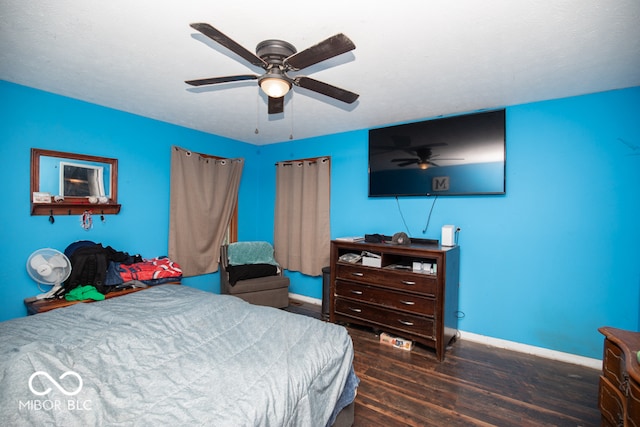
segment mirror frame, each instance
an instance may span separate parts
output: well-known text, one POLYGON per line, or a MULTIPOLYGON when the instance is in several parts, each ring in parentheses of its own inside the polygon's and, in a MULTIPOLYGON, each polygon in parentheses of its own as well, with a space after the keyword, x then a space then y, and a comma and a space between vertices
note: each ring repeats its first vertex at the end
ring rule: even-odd
POLYGON ((33 148, 31 150, 31 180, 30 185, 31 215, 64 215, 81 214, 90 209, 94 214, 115 214, 119 213, 121 206, 117 201, 118 159, 111 158, 33 148), (34 202, 33 198, 33 194, 40 191, 40 160, 41 156, 55 157, 66 159, 100 163, 105 163, 110 165, 110 197, 107 203, 90 203, 87 197, 65 197, 64 201, 58 202, 54 201, 54 196, 50 196, 48 202, 34 202))

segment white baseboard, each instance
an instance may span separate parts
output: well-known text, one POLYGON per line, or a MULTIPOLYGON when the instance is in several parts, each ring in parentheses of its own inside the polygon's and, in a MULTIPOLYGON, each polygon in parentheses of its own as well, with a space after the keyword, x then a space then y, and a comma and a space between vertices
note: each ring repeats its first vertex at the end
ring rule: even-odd
POLYGON ((302 295, 291 293, 289 293, 289 298, 295 300, 315 305, 321 306, 322 304, 322 299, 318 299, 302 295))
POLYGON ((534 346, 476 334, 463 331, 459 331, 460 338, 466 340, 483 344, 494 347, 506 349, 554 360, 584 366, 598 370, 602 370, 602 360, 576 355, 534 346))
MULTIPOLYGON (((515 351, 545 358, 592 368, 598 370, 602 370, 602 360, 572 354, 529 345, 501 339, 485 336, 463 331, 459 331, 460 338, 466 340, 483 344, 493 347, 515 351)), ((321 306, 323 300, 289 292, 289 298, 311 304, 321 306)))

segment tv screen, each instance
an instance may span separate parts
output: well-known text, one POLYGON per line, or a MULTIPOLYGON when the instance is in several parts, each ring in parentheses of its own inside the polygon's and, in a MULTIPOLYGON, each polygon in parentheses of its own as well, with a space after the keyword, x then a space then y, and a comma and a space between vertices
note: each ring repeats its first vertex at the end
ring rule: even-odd
POLYGON ((505 128, 505 109, 487 112, 456 116, 369 130, 369 197, 395 196, 476 195, 505 194, 505 161, 506 157, 505 128))

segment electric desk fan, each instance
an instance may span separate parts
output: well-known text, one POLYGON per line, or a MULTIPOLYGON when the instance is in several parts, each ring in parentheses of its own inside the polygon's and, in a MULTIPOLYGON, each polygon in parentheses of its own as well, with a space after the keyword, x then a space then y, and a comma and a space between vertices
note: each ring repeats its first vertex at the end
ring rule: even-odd
POLYGON ((40 285, 48 285, 53 287, 48 291, 36 296, 36 299, 44 299, 53 297, 62 287, 63 282, 68 278, 71 272, 71 264, 68 258, 62 253, 54 249, 48 248, 44 248, 35 251, 30 256, 27 262, 27 271, 31 278, 38 283, 38 286, 41 291, 40 285))

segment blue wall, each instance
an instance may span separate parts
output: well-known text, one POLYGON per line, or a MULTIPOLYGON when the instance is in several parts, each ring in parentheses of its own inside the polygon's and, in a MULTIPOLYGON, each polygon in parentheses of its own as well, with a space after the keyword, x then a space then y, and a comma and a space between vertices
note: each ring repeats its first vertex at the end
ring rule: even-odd
MULTIPOLYGON (((458 241, 461 246, 460 327, 464 331, 590 357, 601 358, 602 340, 596 329, 603 324, 637 331, 640 326, 640 221, 640 127, 633 116, 640 108, 640 87, 507 108, 507 194, 502 196, 443 197, 437 198, 428 227, 424 231, 434 198, 367 198, 367 130, 258 147, 2 82, 0 88, 3 125, 0 134, 2 159, 10 163, 0 170, 0 178, 5 182, 4 207, 0 217, 4 244, 0 253, 6 267, 0 273, 1 320, 24 315, 22 299, 40 292, 23 268, 30 252, 46 246, 62 249, 73 240, 88 239, 148 257, 167 253, 170 150, 171 144, 206 153, 246 159, 240 194, 239 239, 272 240, 276 161, 327 155, 332 157, 331 227, 333 237, 371 233, 391 234, 403 230, 413 237, 439 238, 441 225, 454 224, 462 228, 458 241), (94 228, 87 233, 80 228, 78 217, 58 217, 52 226, 45 217, 29 215, 29 149, 34 147, 119 158, 119 199, 123 207, 120 215, 109 215, 104 225, 96 217, 94 228)), ((293 293, 321 299, 321 279, 290 273, 293 293)), ((219 291, 217 274, 188 279, 186 284, 214 292, 219 291)))
MULTIPOLYGON (((0 226, 3 244, 0 248, 0 257, 7 267, 0 270, 0 290, 0 320, 26 315, 22 299, 41 293, 24 268, 28 257, 36 249, 48 247, 64 250, 68 244, 78 240, 92 240, 132 254, 138 253, 147 258, 168 254, 169 190, 171 146, 177 145, 194 151, 229 157, 244 157, 246 161, 240 192, 242 217, 239 226, 255 220, 245 213, 253 211, 256 186, 255 169, 255 146, 207 134, 0 81, 0 112, 3 124, 0 130, 0 158, 6 163, 0 170, 0 182, 4 182, 5 208, 0 211, 0 226), (30 151, 32 147, 118 158, 118 201, 123 205, 119 215, 105 215, 106 222, 102 223, 98 214, 93 216, 93 229, 86 231, 80 227, 80 216, 56 216, 54 225, 50 225, 47 216, 30 216, 29 190, 30 151)), ((186 284, 205 290, 219 292, 219 275, 214 274, 185 279, 186 284)))

